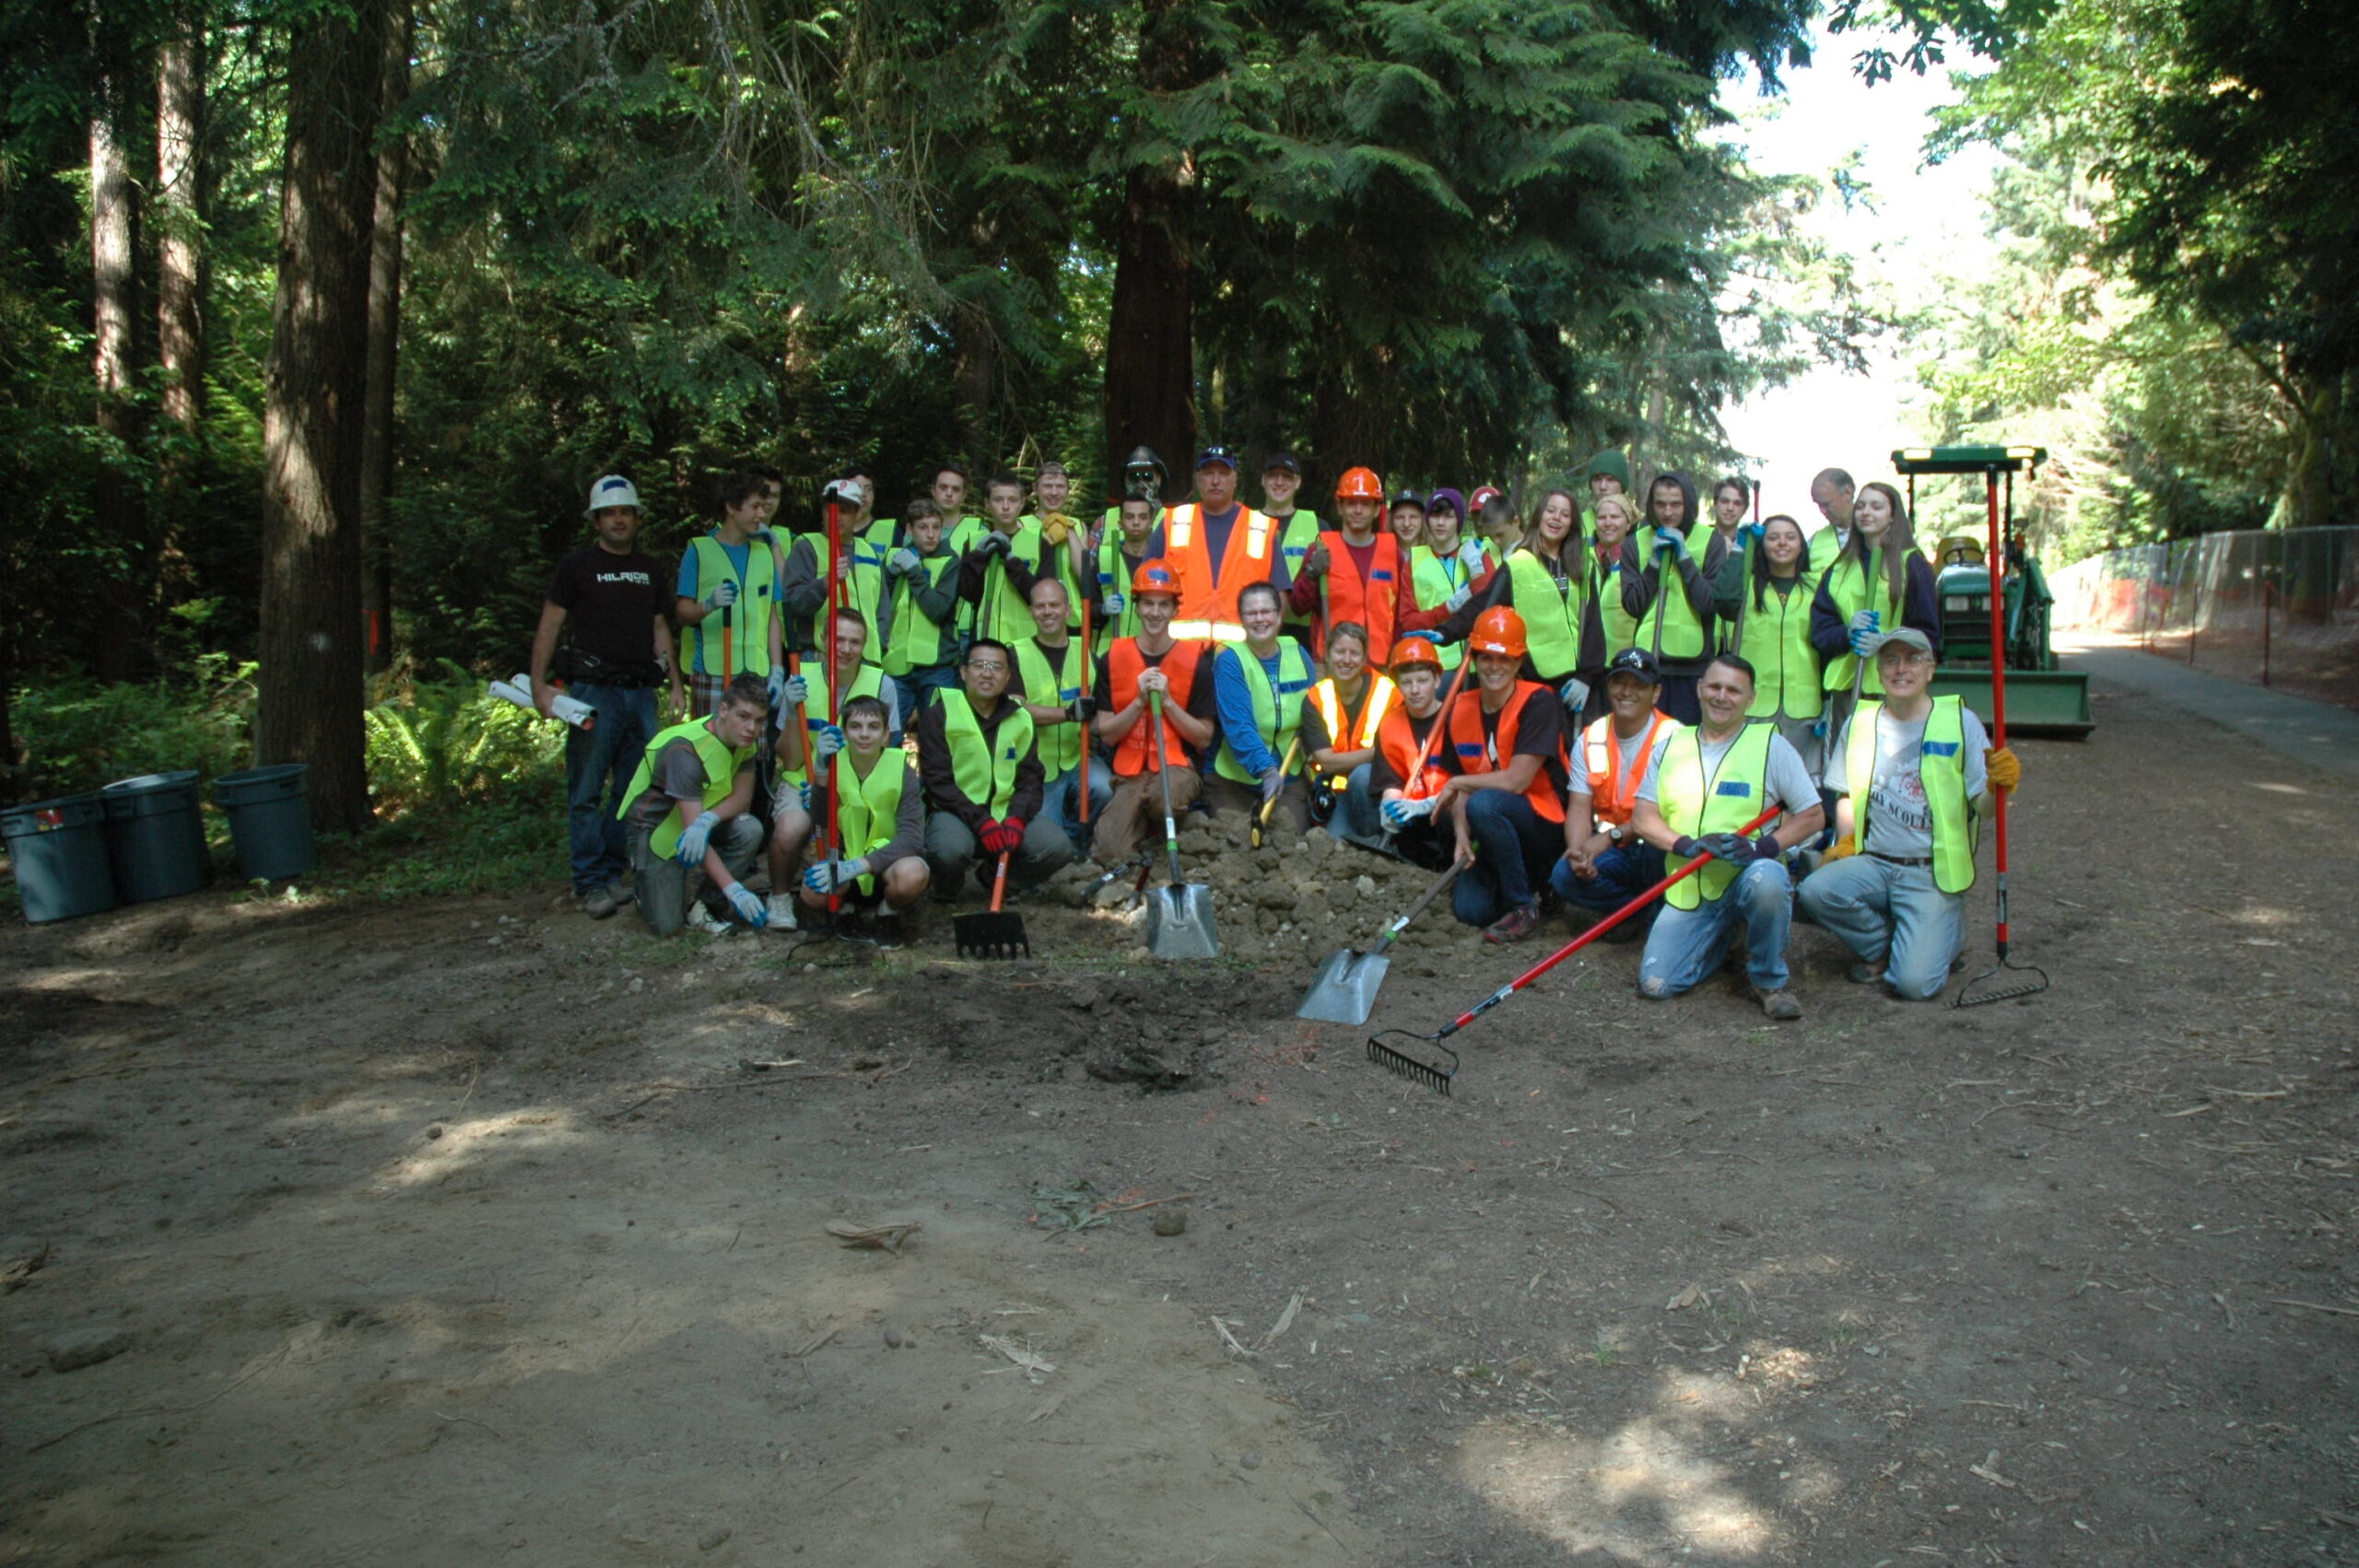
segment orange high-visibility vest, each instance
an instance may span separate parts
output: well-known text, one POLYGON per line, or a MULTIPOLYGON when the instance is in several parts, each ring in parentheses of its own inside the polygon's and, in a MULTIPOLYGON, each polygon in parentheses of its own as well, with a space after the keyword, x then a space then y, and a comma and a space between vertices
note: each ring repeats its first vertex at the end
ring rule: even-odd
POLYGON ((1270 580, 1279 552, 1278 527, 1268 516, 1240 505, 1223 558, 1215 568, 1202 531, 1202 506, 1191 502, 1171 509, 1165 521, 1165 557, 1180 565, 1181 597, 1169 634, 1180 641, 1220 640, 1242 642, 1246 636, 1238 611, 1238 593, 1251 581, 1270 580))
MULTIPOLYGON (((1379 731, 1378 746, 1394 775, 1403 780, 1403 796, 1413 800, 1427 799, 1437 794, 1450 774, 1438 758, 1426 758, 1424 739, 1417 736, 1415 723, 1403 707, 1396 706, 1386 717, 1379 731)), ((1438 710, 1428 724, 1441 724, 1445 716, 1438 710)))
POLYGON ((1327 540, 1328 566, 1322 579, 1323 620, 1318 635, 1320 657, 1324 657, 1324 638, 1329 628, 1352 621, 1367 628, 1369 664, 1379 669, 1390 661, 1405 571, 1398 536, 1382 528, 1376 536, 1367 578, 1362 579, 1351 550, 1340 532, 1327 540))
MULTIPOLYGON (((1333 751, 1347 752, 1376 749, 1378 733, 1386 714, 1393 705, 1398 690, 1388 675, 1371 672, 1369 686, 1356 732, 1347 732, 1342 698, 1332 676, 1314 685, 1309 696, 1324 722, 1333 751)), ((1336 779, 1338 787, 1348 780, 1336 779)))
MULTIPOLYGON (((1520 718, 1526 704, 1536 698, 1556 702, 1556 693, 1535 682, 1519 681, 1497 717, 1493 738, 1485 735, 1479 689, 1461 691, 1450 711, 1449 736, 1461 774, 1503 770, 1515 754, 1520 718)), ((1564 802, 1543 760, 1523 794, 1543 820, 1562 823, 1565 815, 1564 802)), ((1562 768, 1566 760, 1561 742, 1555 761, 1562 768)))
POLYGON ((1666 726, 1676 727, 1677 721, 1657 710, 1652 712, 1636 766, 1624 774, 1621 750, 1610 714, 1594 721, 1583 734, 1584 762, 1594 816, 1602 823, 1626 826, 1630 820, 1637 791, 1646 781, 1661 733, 1666 726))
MULTIPOLYGON (((1180 768, 1192 766, 1181 738, 1169 723, 1168 713, 1187 708, 1206 646, 1197 642, 1178 642, 1153 667, 1138 648, 1135 637, 1117 639, 1108 651, 1109 691, 1107 699, 1115 711, 1124 708, 1139 696, 1139 677, 1150 667, 1161 668, 1170 684, 1164 699, 1164 766, 1180 768)), ((1141 718, 1114 750, 1110 765, 1118 777, 1135 777, 1154 766, 1153 723, 1151 716, 1141 718)))

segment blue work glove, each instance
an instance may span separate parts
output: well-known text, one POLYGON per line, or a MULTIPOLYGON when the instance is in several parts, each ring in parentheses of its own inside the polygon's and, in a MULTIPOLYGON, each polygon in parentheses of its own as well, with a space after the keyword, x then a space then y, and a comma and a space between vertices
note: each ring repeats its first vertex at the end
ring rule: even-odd
POLYGON ((713 586, 700 603, 708 611, 716 611, 733 606, 738 597, 738 588, 734 580, 723 579, 713 586))
POLYGON ((1855 614, 1850 622, 1848 640, 1852 653, 1860 657, 1867 657, 1872 650, 1872 645, 1880 633, 1881 613, 1874 610, 1863 610, 1855 614))
POLYGON ((1692 860, 1706 852, 1702 842, 1694 837, 1683 836, 1675 839, 1672 851, 1675 857, 1692 860))
POLYGON ((812 755, 816 762, 823 764, 828 761, 845 747, 847 741, 843 731, 838 726, 822 722, 812 726, 810 730, 812 755))
POLYGON ((768 914, 764 901, 740 882, 730 885, 724 892, 725 898, 740 917, 757 930, 767 929, 768 914))
POLYGON ((700 864, 706 853, 711 833, 720 821, 717 811, 706 810, 682 833, 675 858, 681 866, 693 867, 700 864))
POLYGON ((1394 831, 1403 830, 1413 823, 1429 816, 1433 812, 1435 803, 1432 799, 1415 799, 1400 798, 1387 800, 1382 802, 1379 814, 1386 827, 1394 831))
POLYGON ((1655 530, 1654 552, 1658 558, 1674 555, 1683 560, 1689 556, 1689 547, 1684 535, 1677 529, 1659 528, 1655 530))
POLYGON ((897 576, 914 576, 921 568, 922 557, 914 549, 905 546, 894 550, 887 558, 885 570, 889 574, 897 576))
POLYGON ((1285 787, 1285 778, 1281 768, 1273 767, 1260 775, 1260 800, 1265 805, 1278 796, 1285 787))
POLYGON ((774 672, 772 677, 772 699, 774 708, 796 706, 806 702, 808 695, 807 681, 800 675, 788 675, 780 672, 774 672))
POLYGON ((1404 638, 1413 638, 1425 641, 1438 647, 1443 645, 1444 639, 1440 632, 1434 630, 1421 630, 1403 633, 1404 638))
POLYGON ((1562 685, 1559 691, 1560 700, 1568 714, 1577 715, 1583 710, 1590 696, 1590 687, 1577 676, 1567 679, 1562 685))
POLYGON ((1128 606, 1127 599, 1121 593, 1109 592, 1102 595, 1102 606, 1104 614, 1109 620, 1124 614, 1128 606))
POLYGON ((1718 832, 1703 836, 1695 841, 1698 851, 1728 864, 1740 866, 1749 863, 1754 857, 1752 844, 1735 832, 1718 832))
POLYGON ((1737 547, 1741 550, 1748 549, 1764 536, 1764 527, 1759 524, 1747 522, 1739 525, 1735 536, 1737 547))
POLYGON ((1782 858, 1784 851, 1774 832, 1763 832, 1751 844, 1751 858, 1755 860, 1776 860, 1782 858))
POLYGON ((813 893, 823 895, 831 895, 853 883, 863 872, 862 861, 831 859, 811 866, 804 873, 804 884, 813 893))

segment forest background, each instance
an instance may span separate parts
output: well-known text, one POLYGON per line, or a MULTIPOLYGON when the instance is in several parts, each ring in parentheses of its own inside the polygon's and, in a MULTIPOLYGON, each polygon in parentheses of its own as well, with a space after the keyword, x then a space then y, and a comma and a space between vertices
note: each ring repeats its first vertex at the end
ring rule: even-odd
MULTIPOLYGON (((306 760, 319 824, 346 833, 499 797, 546 813, 547 733, 466 695, 519 665, 552 560, 577 539, 589 479, 624 471, 651 501, 646 547, 663 558, 705 521, 717 473, 749 457, 786 471, 786 521, 810 526, 819 482, 854 459, 883 475, 887 507, 945 457, 981 473, 1062 457, 1091 497, 1120 453, 1144 441, 1180 469, 1200 440, 1300 452, 1317 487, 1359 462, 1402 484, 1500 482, 1524 497, 1612 444, 1650 467, 1744 471, 1721 412, 1809 369, 1897 352, 1917 365, 1921 434, 1955 440, 2036 427, 2057 455, 2030 509, 2052 566, 2111 544, 2217 529, 2342 521, 2354 481, 2351 378, 2359 342, 2359 47, 2324 5, 2288 0, 1905 0, 1888 8, 1800 0, 1334 0, 1280 7, 1198 0, 804 5, 745 0, 10 0, 0 26, 0 438, 13 457, 0 522, 0 757, 14 799, 150 767, 306 760), (1989 212, 1999 261, 1940 299, 1884 298, 1804 219, 1822 204, 1874 201, 1846 176, 1766 178, 1748 168, 1727 107, 1732 87, 1774 96, 1830 30, 1862 76, 1957 69, 1963 88, 1928 156, 1982 141, 2004 155, 1989 212)), ((440 857, 477 879, 504 851, 487 841, 440 857)))

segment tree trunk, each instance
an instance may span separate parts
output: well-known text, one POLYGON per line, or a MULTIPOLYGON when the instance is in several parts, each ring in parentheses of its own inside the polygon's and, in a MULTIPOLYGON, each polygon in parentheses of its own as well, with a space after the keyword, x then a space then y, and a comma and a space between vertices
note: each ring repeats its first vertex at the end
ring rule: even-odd
POLYGON ((130 454, 123 446, 134 434, 133 382, 135 292, 135 196, 125 149, 124 87, 132 69, 113 31, 101 21, 94 42, 103 65, 89 126, 95 424, 110 440, 94 489, 95 535, 120 550, 121 559, 101 564, 99 589, 102 613, 93 617, 88 649, 92 670, 104 679, 125 680, 136 670, 144 645, 142 595, 137 585, 149 565, 141 496, 129 470, 130 454))
POLYGON ((1118 480, 1130 451, 1142 444, 1156 451, 1173 477, 1173 494, 1185 494, 1196 432, 1192 354, 1192 269, 1180 235, 1182 193, 1177 178, 1164 171, 1134 167, 1128 175, 1117 237, 1117 270, 1111 302, 1104 389, 1109 474, 1118 480))
POLYGON ((359 831, 372 820, 366 780, 360 607, 360 450, 366 385, 370 247, 376 169, 370 141, 378 116, 385 0, 358 0, 349 10, 327 9, 295 32, 288 60, 285 158, 274 328, 265 377, 264 510, 259 688, 255 720, 257 761, 307 763, 313 824, 328 831, 359 831))
POLYGON ((162 404, 165 418, 193 439, 204 412, 205 348, 200 287, 201 181, 201 128, 204 113, 205 53, 202 26, 194 10, 183 11, 159 52, 158 74, 158 343, 159 365, 165 373, 162 404))
MULTIPOLYGON (((409 156, 405 135, 389 139, 378 155, 369 289, 367 371, 360 486, 364 513, 363 565, 364 666, 370 672, 382 671, 391 663, 392 556, 388 529, 394 474, 394 401, 400 312, 403 236, 400 213, 409 156)), ((381 113, 390 117, 408 98, 413 18, 409 0, 391 0, 380 100, 381 113)))

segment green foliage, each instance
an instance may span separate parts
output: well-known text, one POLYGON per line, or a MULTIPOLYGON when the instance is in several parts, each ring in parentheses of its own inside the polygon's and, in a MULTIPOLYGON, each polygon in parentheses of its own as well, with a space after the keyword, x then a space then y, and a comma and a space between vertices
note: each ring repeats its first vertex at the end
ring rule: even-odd
POLYGON ((412 684, 367 710, 367 760, 372 802, 381 818, 393 822, 420 811, 453 812, 493 802, 531 779, 563 777, 564 730, 487 693, 455 670, 448 682, 412 684))
POLYGON ((12 711, 25 751, 25 791, 47 796, 83 792, 122 778, 193 768, 205 780, 244 767, 250 762, 253 667, 214 655, 199 660, 194 679, 187 684, 105 682, 76 674, 12 694, 12 711))

